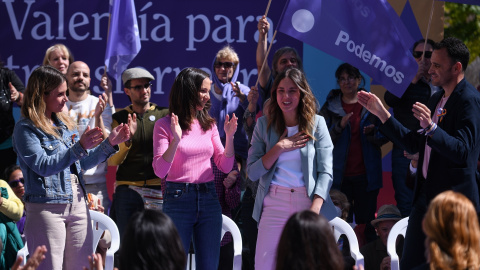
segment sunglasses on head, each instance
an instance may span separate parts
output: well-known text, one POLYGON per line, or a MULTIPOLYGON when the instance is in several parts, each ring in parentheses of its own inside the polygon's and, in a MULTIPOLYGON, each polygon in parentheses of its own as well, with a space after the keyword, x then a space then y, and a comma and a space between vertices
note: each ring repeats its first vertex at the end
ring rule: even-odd
MULTIPOLYGON (((417 58, 417 59, 422 57, 423 52, 421 51, 413 51, 413 53, 412 53, 415 58, 417 58)), ((432 52, 430 51, 425 51, 425 58, 431 58, 432 52)))
POLYGON ((137 91, 141 91, 145 89, 147 89, 153 84, 149 83, 147 83, 143 85, 137 85, 133 87, 129 87, 129 89, 133 89, 137 91))
POLYGON ((228 68, 230 68, 234 66, 234 63, 232 62, 217 62, 216 64, 215 62, 215 67, 218 68, 222 67, 222 66, 227 69, 228 68))
POLYGON ((21 178, 17 180, 10 181, 9 184, 11 188, 15 188, 19 185, 20 181, 23 185, 24 183, 24 178, 21 178))

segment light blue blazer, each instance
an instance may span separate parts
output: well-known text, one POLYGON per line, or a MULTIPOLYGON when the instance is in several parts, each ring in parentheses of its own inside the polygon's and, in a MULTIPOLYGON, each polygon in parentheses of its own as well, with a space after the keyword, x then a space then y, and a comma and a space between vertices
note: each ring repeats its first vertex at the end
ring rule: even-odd
MULTIPOLYGON (((300 148, 302 169, 305 184, 307 192, 311 200, 317 194, 324 199, 320 213, 330 220, 336 217, 337 213, 329 195, 329 191, 333 181, 332 156, 333 146, 327 126, 322 116, 316 115, 314 129, 312 133, 317 140, 309 140, 304 148, 300 148)), ((258 223, 262 214, 264 198, 269 191, 270 185, 276 169, 277 163, 276 161, 269 171, 263 166, 262 157, 278 142, 281 135, 276 132, 273 128, 267 129, 268 122, 266 116, 264 116, 258 119, 252 138, 247 161, 247 170, 249 178, 253 181, 260 180, 259 184, 252 216, 258 223)))

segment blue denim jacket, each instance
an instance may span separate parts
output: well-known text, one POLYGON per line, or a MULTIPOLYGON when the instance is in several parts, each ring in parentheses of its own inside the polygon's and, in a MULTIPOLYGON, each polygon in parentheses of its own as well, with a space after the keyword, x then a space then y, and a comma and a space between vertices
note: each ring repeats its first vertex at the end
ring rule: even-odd
POLYGON ((18 156, 20 165, 25 179, 25 194, 24 198, 25 202, 36 203, 48 203, 65 204, 72 203, 73 197, 70 174, 71 174, 70 167, 74 162, 75 164, 81 186, 85 191, 85 186, 82 175, 84 171, 93 167, 109 158, 111 155, 118 151, 118 146, 112 147, 106 139, 98 146, 91 150, 85 151, 79 143, 80 138, 77 129, 72 130, 68 130, 64 123, 54 117, 53 119, 57 126, 60 127, 61 139, 55 137, 34 126, 33 122, 28 119, 21 119, 15 126, 13 137, 13 141, 14 149, 18 156))

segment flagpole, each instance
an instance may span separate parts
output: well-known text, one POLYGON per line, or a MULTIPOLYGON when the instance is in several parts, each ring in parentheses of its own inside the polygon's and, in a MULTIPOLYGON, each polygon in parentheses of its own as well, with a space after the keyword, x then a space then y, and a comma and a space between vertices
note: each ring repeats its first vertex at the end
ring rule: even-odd
POLYGON ((271 3, 272 0, 268 0, 270 1, 268 2, 266 10, 264 15, 265 15, 266 18, 268 14, 268 13, 271 3))
MULTIPOLYGON (((255 84, 255 88, 259 87, 258 86, 260 76, 262 73, 265 66, 265 64, 268 58, 269 53, 274 42, 277 32, 277 30, 275 30, 273 35, 271 41, 264 58, 261 68, 258 72, 257 80, 255 84)), ((267 16, 271 3, 272 0, 269 0, 265 13, 265 17, 267 17, 267 16)), ((283 13, 285 12, 285 7, 283 11, 281 17, 283 17, 283 13)), ((267 42, 268 40, 268 33, 266 33, 267 37, 267 42)), ((288 4, 288 0, 287 1, 286 5, 288 4)), ((278 29, 278 24, 277 27, 278 29)))
MULTIPOLYGON (((108 47, 108 42, 110 34, 110 28, 111 18, 111 14, 109 11, 109 17, 108 21, 107 34, 106 43, 108 47)), ((105 62, 104 65, 104 74, 103 74, 104 76, 107 75, 107 66, 105 62)))
POLYGON ((423 61, 425 54, 427 42, 432 20, 434 11, 434 6, 435 0, 432 0, 432 3, 430 15, 425 38, 424 46, 422 56, 422 61, 423 61))

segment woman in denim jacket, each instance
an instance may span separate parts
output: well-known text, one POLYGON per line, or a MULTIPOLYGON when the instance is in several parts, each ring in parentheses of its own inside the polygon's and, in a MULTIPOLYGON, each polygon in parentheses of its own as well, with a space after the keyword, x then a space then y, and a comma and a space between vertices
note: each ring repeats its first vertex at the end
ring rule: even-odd
POLYGON ((92 254, 92 237, 89 212, 85 200, 84 183, 82 177, 84 171, 104 161, 118 150, 117 144, 129 139, 129 130, 127 125, 119 125, 104 141, 101 129, 87 129, 84 134, 80 137, 73 121, 62 110, 67 100, 66 92, 67 88, 65 76, 53 67, 43 66, 34 70, 29 79, 22 109, 22 119, 15 125, 13 141, 14 148, 19 158, 20 165, 25 177, 25 192, 24 199, 26 204, 27 216, 25 227, 25 233, 30 255, 37 246, 44 245, 49 249, 46 258, 38 269, 76 269, 87 263, 86 259, 88 255, 92 254))

